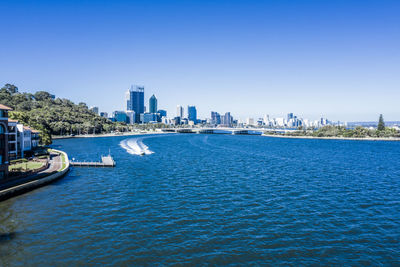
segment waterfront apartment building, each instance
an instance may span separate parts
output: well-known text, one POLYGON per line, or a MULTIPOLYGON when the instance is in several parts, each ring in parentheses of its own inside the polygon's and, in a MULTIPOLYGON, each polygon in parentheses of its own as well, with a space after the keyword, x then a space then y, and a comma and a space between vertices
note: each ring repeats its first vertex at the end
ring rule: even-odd
POLYGON ((32 149, 32 132, 30 128, 22 125, 21 137, 22 151, 24 152, 33 150, 32 149))
POLYGON ((129 111, 134 111, 135 113, 135 122, 138 123, 140 122, 140 114, 142 114, 145 112, 144 101, 144 87, 142 86, 136 86, 132 85, 130 89, 130 90, 127 91, 126 96, 126 103, 127 107, 126 110, 129 111))
POLYGON ((32 150, 33 150, 39 146, 40 136, 39 137, 40 133, 40 132, 36 130, 32 129, 31 130, 31 146, 32 150))
POLYGON ((8 176, 8 165, 9 161, 8 150, 8 112, 12 110, 10 107, 0 104, 0 180, 3 179, 8 176))
POLYGON ((17 126, 19 121, 15 120, 8 119, 8 150, 9 160, 17 159, 20 155, 19 151, 18 150, 18 138, 19 134, 17 126))
POLYGON ((188 109, 188 120, 194 122, 195 125, 197 122, 197 111, 195 106, 188 106, 187 111, 188 109))
POLYGON ((157 99, 154 94, 150 97, 149 102, 149 113, 157 113, 157 99))
POLYGON ((39 136, 40 132, 23 125, 24 124, 17 123, 16 127, 18 132, 17 139, 17 158, 21 158, 32 155, 32 150, 38 147, 39 145, 39 136))

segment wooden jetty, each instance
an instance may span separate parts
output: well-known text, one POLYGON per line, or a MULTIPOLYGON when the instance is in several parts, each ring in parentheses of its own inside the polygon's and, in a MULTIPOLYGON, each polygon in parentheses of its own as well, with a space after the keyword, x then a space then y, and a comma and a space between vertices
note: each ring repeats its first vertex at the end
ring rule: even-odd
POLYGON ((101 158, 101 162, 82 162, 70 161, 70 165, 72 166, 81 167, 115 167, 116 164, 112 157, 110 155, 108 156, 102 156, 101 158))

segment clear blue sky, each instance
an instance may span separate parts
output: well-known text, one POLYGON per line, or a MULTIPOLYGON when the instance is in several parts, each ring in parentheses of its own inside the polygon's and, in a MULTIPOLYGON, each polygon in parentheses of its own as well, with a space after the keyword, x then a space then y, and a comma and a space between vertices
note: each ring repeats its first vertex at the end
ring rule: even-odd
POLYGON ((313 119, 323 115, 333 120, 356 121, 377 120, 378 114, 383 113, 386 120, 400 120, 400 1, 377 0, 309 1, 282 0, 268 1, 238 0, 222 1, 155 1, 151 0, 135 1, 12 1, 0 1, 1 22, 0 27, 0 83, 14 83, 23 91, 47 90, 59 97, 98 106, 103 110, 109 112, 123 108, 124 92, 133 84, 145 85, 146 103, 153 92, 158 98, 159 108, 167 109, 170 115, 175 115, 177 105, 196 105, 200 117, 209 117, 211 110, 221 112, 230 111, 236 117, 260 117, 264 114, 283 117, 288 111, 313 119))

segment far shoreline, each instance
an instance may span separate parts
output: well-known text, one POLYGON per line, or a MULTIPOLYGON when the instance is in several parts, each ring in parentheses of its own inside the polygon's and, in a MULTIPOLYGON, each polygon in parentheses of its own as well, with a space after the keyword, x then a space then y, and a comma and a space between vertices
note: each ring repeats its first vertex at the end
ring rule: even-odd
MULTIPOLYGON (((261 134, 261 136, 268 137, 280 138, 295 139, 308 139, 331 140, 340 140, 361 141, 400 141, 400 137, 328 137, 306 136, 297 136, 281 135, 261 134)), ((63 139, 82 138, 87 138, 110 137, 126 136, 147 135, 170 134, 176 134, 176 132, 168 132, 156 131, 154 132, 128 132, 120 133, 96 134, 69 136, 52 136, 53 140, 63 139)))
POLYGON ((260 136, 269 137, 281 138, 298 139, 311 139, 330 140, 341 140, 360 141, 400 141, 400 138, 396 137, 326 137, 306 136, 298 136, 278 135, 263 134, 260 136))
POLYGON ((166 132, 159 131, 155 132, 127 132, 121 133, 115 134, 117 133, 99 134, 94 134, 96 135, 91 134, 85 135, 65 136, 52 136, 52 140, 64 139, 81 138, 89 138, 108 137, 128 136, 142 135, 161 134, 166 134, 175 133, 173 132, 166 132))

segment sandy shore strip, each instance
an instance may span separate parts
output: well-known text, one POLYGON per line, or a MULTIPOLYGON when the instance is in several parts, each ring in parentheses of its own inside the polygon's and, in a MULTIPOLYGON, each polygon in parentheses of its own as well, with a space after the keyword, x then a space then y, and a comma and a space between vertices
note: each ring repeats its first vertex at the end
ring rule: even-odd
POLYGON ((172 134, 175 132, 165 132, 157 131, 155 132, 127 132, 121 133, 115 134, 117 133, 101 134, 95 134, 97 135, 90 134, 86 135, 66 136, 52 136, 53 141, 54 140, 59 139, 81 138, 88 138, 103 137, 107 137, 126 136, 145 135, 165 134, 172 134))
POLYGON ((269 137, 282 138, 301 139, 315 139, 334 140, 344 140, 363 141, 400 141, 400 138, 396 137, 379 137, 381 138, 375 137, 367 137, 363 138, 349 137, 324 137, 304 136, 294 136, 276 135, 272 135, 264 134, 261 136, 269 137))

